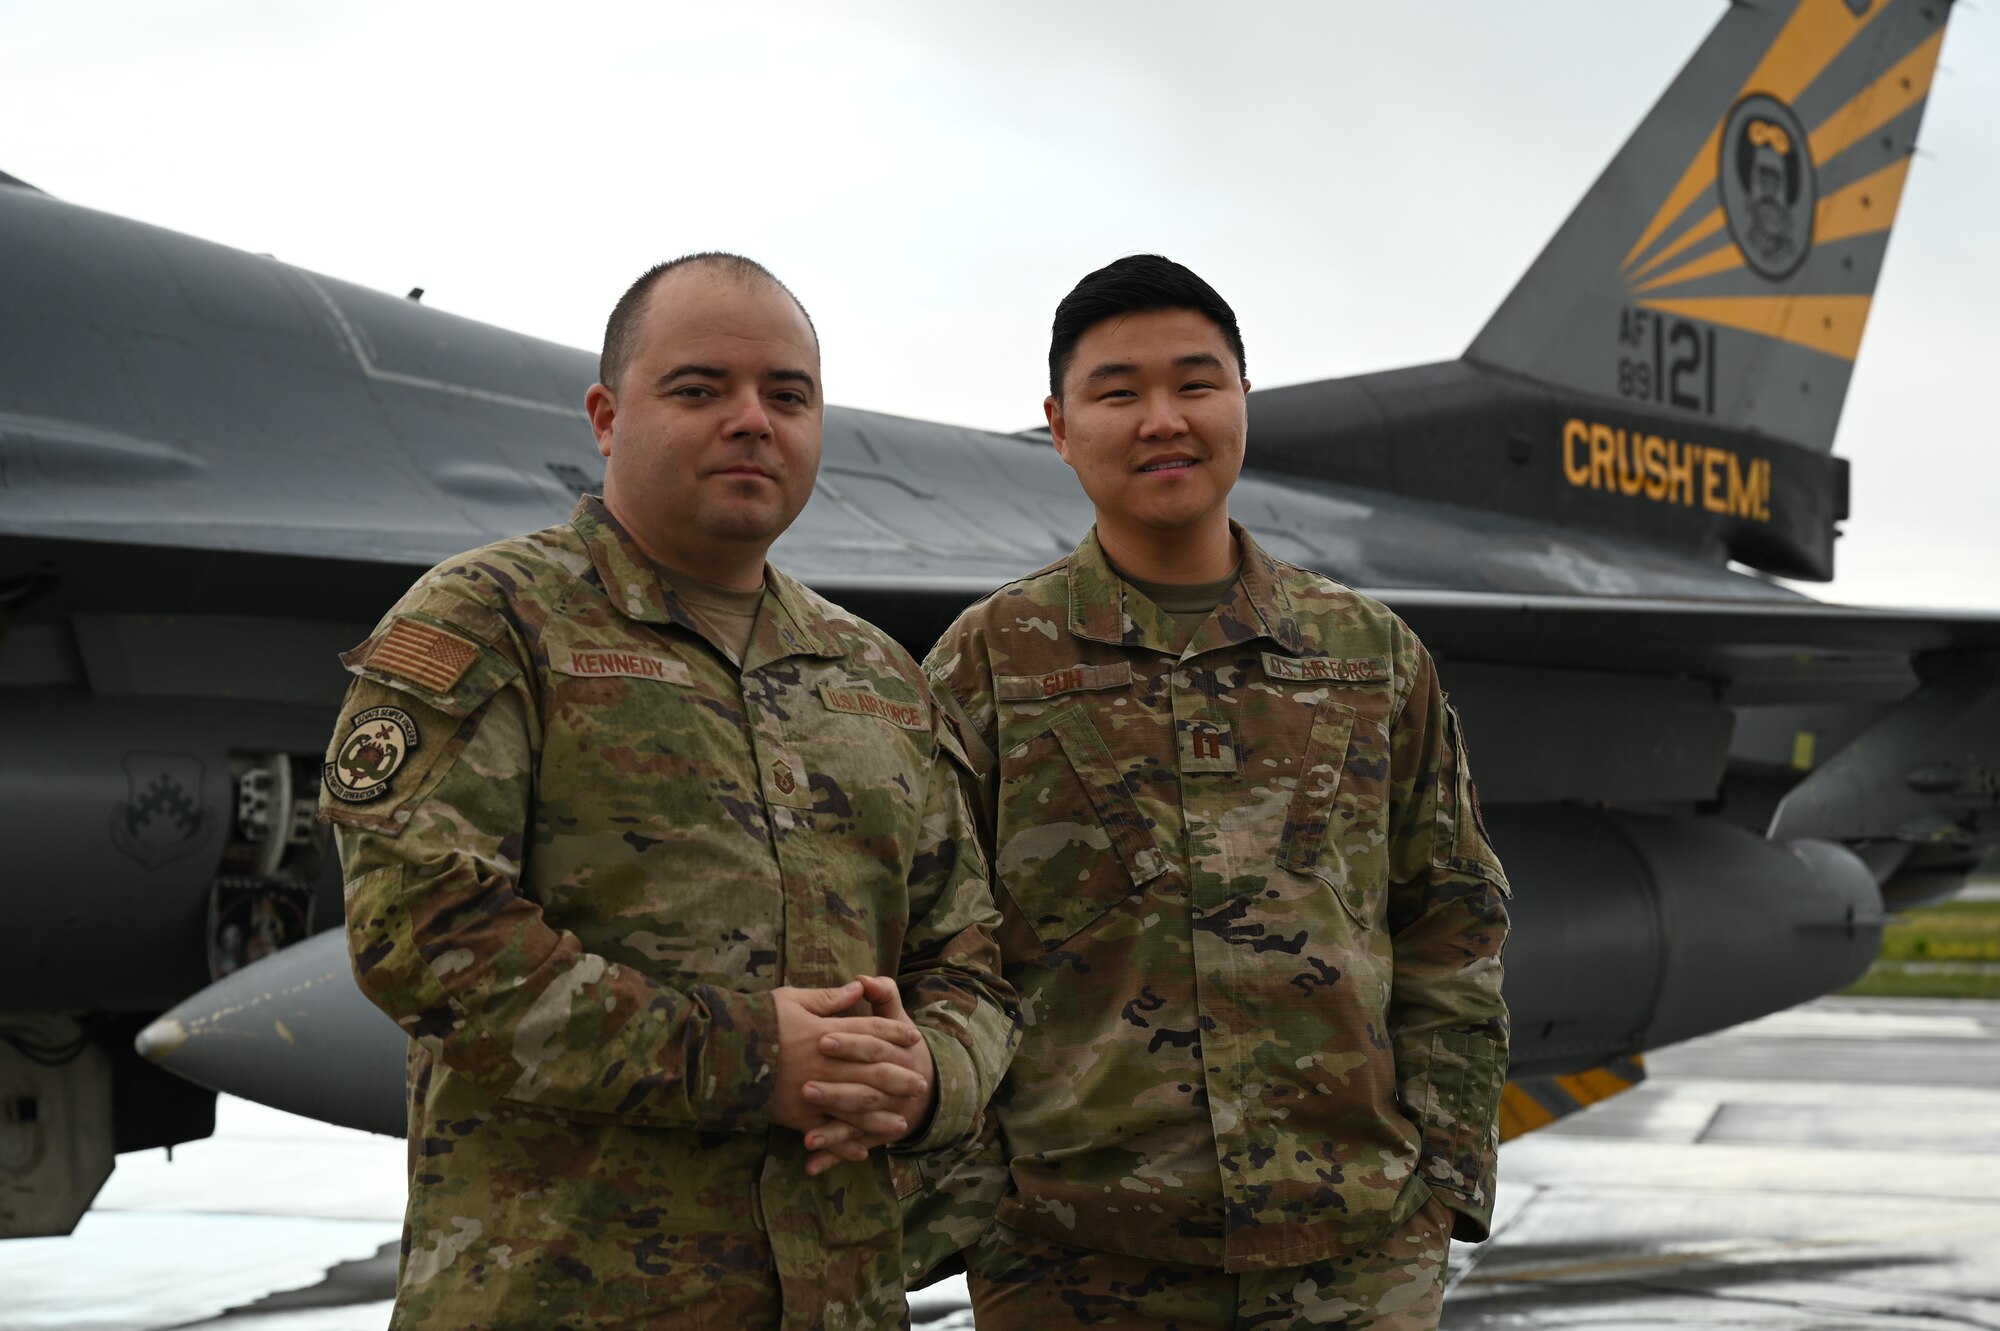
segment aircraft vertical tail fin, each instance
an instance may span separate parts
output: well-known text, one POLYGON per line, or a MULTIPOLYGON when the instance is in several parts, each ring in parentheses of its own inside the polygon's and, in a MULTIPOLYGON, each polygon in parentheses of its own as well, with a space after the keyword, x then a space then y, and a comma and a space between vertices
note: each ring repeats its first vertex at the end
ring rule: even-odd
POLYGON ((1467 360, 1554 386, 1830 452, 1942 44, 1950 0, 1739 0, 1724 17, 1468 349, 1467 360))

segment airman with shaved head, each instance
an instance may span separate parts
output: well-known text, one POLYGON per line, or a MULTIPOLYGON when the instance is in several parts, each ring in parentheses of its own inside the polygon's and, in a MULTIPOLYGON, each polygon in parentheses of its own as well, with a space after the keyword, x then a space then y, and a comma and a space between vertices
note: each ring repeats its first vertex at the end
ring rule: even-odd
POLYGON ((466 553, 428 572, 344 661, 355 676, 327 762, 323 812, 339 826, 353 967, 365 993, 409 1033, 410 1188, 394 1327, 685 1327, 870 1329, 904 1324, 897 1207, 884 1150, 922 1153, 966 1139, 1011 1055, 1018 1019, 989 930, 998 920, 960 782, 967 763, 915 663, 887 637, 770 566, 765 554, 812 494, 824 407, 816 331, 792 294, 749 259, 709 253, 652 269, 618 303, 586 406, 606 469, 603 498, 585 497, 568 523, 466 553))

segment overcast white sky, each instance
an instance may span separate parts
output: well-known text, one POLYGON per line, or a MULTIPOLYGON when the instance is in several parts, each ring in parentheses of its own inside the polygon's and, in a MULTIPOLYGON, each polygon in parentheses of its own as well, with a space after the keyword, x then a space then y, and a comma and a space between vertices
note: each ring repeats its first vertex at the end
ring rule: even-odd
MULTIPOLYGON (((800 293, 822 330, 829 395, 834 402, 1005 430, 1039 421, 1049 311, 1079 275, 1121 253, 1157 249, 1205 274, 1239 310, 1254 381, 1273 385, 1456 357, 1724 10, 1710 0, 1563 0, 1197 4, 1173 0, 639 4, 71 0, 0 6, 0 167, 56 194, 397 293, 422 285, 429 304, 575 346, 594 347, 617 292, 648 263, 697 248, 733 248, 764 260, 800 293)), ((1989 404, 1999 364, 2000 4, 1958 4, 1836 448, 1855 468, 1840 580, 1814 594, 1856 601, 2000 608, 2000 438, 1989 404)))

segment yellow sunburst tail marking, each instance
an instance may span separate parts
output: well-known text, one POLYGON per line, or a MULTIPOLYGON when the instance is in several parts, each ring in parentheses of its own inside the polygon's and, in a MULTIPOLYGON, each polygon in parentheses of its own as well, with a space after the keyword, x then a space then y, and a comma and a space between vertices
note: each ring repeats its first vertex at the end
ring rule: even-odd
MULTIPOLYGON (((1891 229, 1912 159, 1906 157, 1821 199, 1816 206, 1813 239, 1815 246, 1891 229)), ((1745 266, 1743 252, 1733 244, 1715 250, 1634 286, 1635 293, 1652 292, 1745 266)), ((1719 208, 1713 215, 1719 227, 1722 216, 1719 208)), ((1860 331, 1856 329, 1853 342, 1858 345, 1860 331)))
POLYGON ((1580 1073, 1512 1079, 1504 1088, 1500 1110, 1500 1138, 1502 1143, 1535 1131, 1592 1105, 1624 1092, 1643 1082, 1646 1075, 1641 1056, 1620 1059, 1580 1073))
POLYGON ((1906 157, 1821 199, 1817 205, 1814 232, 1814 244, 1823 244, 1860 235, 1888 231, 1893 223, 1912 159, 1906 157))
POLYGON ((1941 28, 1813 129, 1808 142, 1813 161, 1823 163, 1885 125, 1927 96, 1936 71, 1945 31, 1941 28))
POLYGON ((1631 273, 1632 280, 1637 280, 1690 247, 1721 230, 1725 223, 1725 216, 1721 207, 1716 207, 1684 231, 1675 241, 1664 247, 1631 273))
MULTIPOLYGON (((1873 4, 1857 17, 1844 0, 1802 0, 1730 104, 1756 91, 1789 102, 1825 69, 1874 18, 1890 6, 1881 3, 1873 4)), ((1628 274, 1639 259, 1693 200, 1717 181, 1721 136, 1727 112, 1727 107, 1658 211, 1627 254, 1621 266, 1628 274)))
POLYGON ((1872 298, 1864 295, 1734 296, 1679 299, 1642 299, 1640 306, 1780 340, 1852 362, 1856 359, 1872 298))
MULTIPOLYGON (((1713 250, 1670 271, 1634 287, 1634 291, 1642 293, 1678 284, 1744 266, 1745 260, 1741 250, 1732 244, 1713 250)), ((1721 214, 1719 208, 1715 215, 1720 220, 1721 214)))

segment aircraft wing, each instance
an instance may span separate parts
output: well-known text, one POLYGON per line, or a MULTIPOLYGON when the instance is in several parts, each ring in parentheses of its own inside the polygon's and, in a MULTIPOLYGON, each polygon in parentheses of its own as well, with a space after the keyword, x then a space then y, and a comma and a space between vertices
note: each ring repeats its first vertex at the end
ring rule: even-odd
POLYGON ((1744 687, 1770 683, 1781 676, 1863 659, 1916 658, 1935 653, 2000 651, 2000 612, 1861 607, 1804 600, 1739 601, 1476 592, 1422 588, 1373 590, 1372 594, 1403 616, 1436 654, 1454 658, 1652 673, 1688 673, 1732 680, 1744 687))

